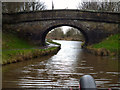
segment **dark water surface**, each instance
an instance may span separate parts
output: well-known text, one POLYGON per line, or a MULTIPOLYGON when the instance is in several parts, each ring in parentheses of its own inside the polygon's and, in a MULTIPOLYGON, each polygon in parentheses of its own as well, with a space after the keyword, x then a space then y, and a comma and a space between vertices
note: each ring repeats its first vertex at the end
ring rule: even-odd
POLYGON ((57 42, 62 44, 61 49, 56 55, 52 56, 47 56, 40 58, 32 60, 20 62, 18 63, 5 66, 3 66, 3 74, 2 72, 3 78, 3 88, 39 88, 44 87, 42 88, 60 87, 64 88, 77 87, 79 86, 79 78, 84 75, 89 74, 93 76, 94 77, 98 88, 118 88, 118 86, 120 83, 119 81, 118 83, 118 60, 114 58, 108 57, 102 57, 93 55, 80 48, 81 44, 81 42, 77 41, 72 41, 54 40, 57 42))

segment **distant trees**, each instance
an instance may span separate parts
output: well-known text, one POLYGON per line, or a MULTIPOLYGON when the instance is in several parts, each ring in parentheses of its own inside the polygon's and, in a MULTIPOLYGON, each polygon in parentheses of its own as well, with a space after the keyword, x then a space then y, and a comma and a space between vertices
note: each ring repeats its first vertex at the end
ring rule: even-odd
POLYGON ((69 37, 74 36, 80 34, 80 32, 74 28, 69 28, 65 35, 67 36, 65 37, 69 37))
POLYGON ((59 39, 66 40, 83 40, 84 42, 84 38, 83 35, 79 32, 81 31, 76 30, 78 29, 72 28, 68 28, 67 32, 65 34, 62 29, 63 28, 55 28, 54 30, 50 32, 47 36, 48 39, 56 39, 61 40, 59 39))
POLYGON ((3 2, 2 5, 2 12, 5 13, 17 12, 26 11, 35 11, 42 10, 46 9, 46 4, 45 6, 44 2, 38 1, 32 2, 29 0, 27 1, 29 2, 3 2))
POLYGON ((2 11, 3 13, 16 12, 20 12, 21 10, 22 5, 23 7, 23 2, 3 2, 2 5, 2 11))
POLYGON ((44 2, 39 2, 41 1, 37 2, 24 2, 23 11, 32 11, 45 10, 46 8, 46 4, 45 6, 44 2))
POLYGON ((88 2, 85 2, 79 3, 77 8, 79 9, 86 10, 91 10, 104 11, 118 12, 120 12, 120 1, 118 2, 110 2, 110 0, 105 0, 107 1, 103 0, 94 0, 94 2, 91 1, 93 0, 88 0, 88 2), (102 3, 102 1, 103 1, 103 2, 102 3))
POLYGON ((69 28, 64 37, 72 40, 84 40, 84 36, 80 33, 81 32, 74 28, 69 28))
POLYGON ((54 29, 49 33, 47 37, 53 39, 57 39, 64 38, 64 34, 62 30, 62 28, 56 28, 54 29))

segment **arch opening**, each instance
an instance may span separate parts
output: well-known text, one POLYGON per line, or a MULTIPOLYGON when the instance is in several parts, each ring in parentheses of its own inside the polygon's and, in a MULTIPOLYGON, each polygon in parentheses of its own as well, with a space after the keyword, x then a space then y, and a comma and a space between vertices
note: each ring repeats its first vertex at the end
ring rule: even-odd
MULTIPOLYGON (((72 28, 73 28, 79 32, 80 32, 84 39, 84 46, 86 46, 88 42, 88 38, 86 32, 80 28, 76 26, 67 24, 61 24, 59 25, 55 25, 50 27, 46 29, 42 36, 42 43, 43 41, 45 46, 46 44, 45 45, 46 41, 46 38, 48 34, 48 33, 57 28, 65 26, 72 28)), ((63 30, 63 32, 64 32, 64 31, 63 30)))

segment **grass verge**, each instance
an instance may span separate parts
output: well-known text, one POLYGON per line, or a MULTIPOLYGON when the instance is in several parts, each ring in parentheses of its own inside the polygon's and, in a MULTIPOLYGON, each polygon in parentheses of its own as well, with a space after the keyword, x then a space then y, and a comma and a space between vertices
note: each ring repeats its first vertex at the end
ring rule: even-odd
POLYGON ((120 48, 119 46, 120 42, 120 34, 114 34, 116 35, 112 35, 107 38, 101 42, 100 43, 89 46, 87 48, 95 51, 101 55, 104 55, 104 52, 107 53, 106 55, 110 54, 108 55, 114 55, 112 56, 117 55, 118 55, 118 52, 120 48))
POLYGON ((26 48, 32 48, 37 46, 35 46, 30 44, 26 41, 20 38, 15 34, 11 33, 2 33, 2 48, 3 50, 10 49, 19 49, 17 48, 21 49, 26 48))
POLYGON ((43 49, 31 49, 17 50, 13 50, 3 51, 2 54, 2 65, 13 63, 19 62, 25 60, 29 60, 30 59, 39 57, 48 55, 57 53, 57 51, 61 48, 57 47, 49 47, 51 48, 43 49))
POLYGON ((34 45, 29 44, 28 42, 23 39, 20 38, 16 35, 12 33, 3 33, 2 36, 3 34, 2 41, 2 65, 6 65, 7 64, 19 62, 24 60, 28 60, 30 59, 39 57, 48 55, 57 53, 60 48, 60 46, 58 47, 50 47, 42 49, 39 49, 39 47, 34 45))

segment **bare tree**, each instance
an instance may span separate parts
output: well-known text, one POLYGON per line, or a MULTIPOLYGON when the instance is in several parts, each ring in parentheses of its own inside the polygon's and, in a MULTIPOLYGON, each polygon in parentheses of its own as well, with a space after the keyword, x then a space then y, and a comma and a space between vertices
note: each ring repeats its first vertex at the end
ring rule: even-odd
POLYGON ((32 2, 29 0, 27 1, 29 2, 4 2, 2 3, 2 7, 3 11, 2 9, 3 13, 19 12, 24 11, 32 11, 45 10, 46 8, 46 7, 45 3, 40 1, 41 0, 33 2, 32 2))
POLYGON ((64 34, 62 28, 59 27, 54 29, 46 36, 49 38, 53 39, 57 39, 64 38, 64 34))
POLYGON ((21 10, 22 5, 23 7, 23 2, 3 2, 2 5, 2 11, 7 13, 11 12, 9 13, 14 12, 20 12, 21 10))
POLYGON ((29 4, 31 11, 32 11, 45 10, 46 9, 46 5, 42 2, 38 1, 40 2, 30 2, 29 4))
POLYGON ((79 3, 77 8, 83 10, 90 10, 103 11, 107 11, 116 12, 120 12, 120 2, 110 2, 110 0, 106 0, 106 2, 102 2, 102 0, 97 1, 93 0, 96 2, 92 2, 92 0, 89 0, 89 2, 85 2, 79 3))

